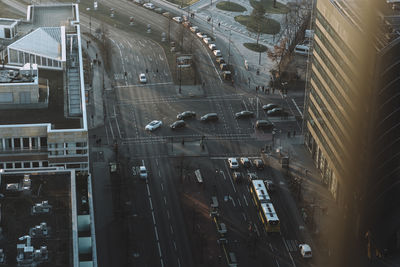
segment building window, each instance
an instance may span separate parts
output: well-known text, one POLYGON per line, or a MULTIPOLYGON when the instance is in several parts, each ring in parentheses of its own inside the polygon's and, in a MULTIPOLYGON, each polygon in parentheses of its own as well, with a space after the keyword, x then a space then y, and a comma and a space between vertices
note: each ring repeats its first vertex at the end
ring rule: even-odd
POLYGON ((82 166, 79 164, 67 164, 67 168, 74 169, 78 169, 82 166))
POLYGON ((15 168, 22 168, 22 166, 21 162, 16 162, 15 164, 15 168))
POLYGON ((87 154, 87 150, 77 150, 77 154, 87 154))
POLYGON ((6 138, 5 141, 5 149, 7 150, 11 150, 12 148, 12 139, 10 138, 6 138))
POLYGON ((21 148, 21 143, 20 138, 14 138, 14 148, 21 148))
POLYGON ((29 149, 29 138, 23 138, 23 146, 24 150, 25 148, 29 149))
POLYGON ((0 169, 4 169, 4 164, 2 163, 0 163, 0 169))
POLYGON ((13 168, 13 164, 11 163, 6 163, 6 169, 12 169, 13 168))
POLYGON ((18 63, 19 63, 23 64, 24 58, 24 53, 20 51, 18 51, 18 63))
POLYGON ((11 37, 11 32, 9 28, 4 28, 4 34, 5 38, 10 39, 11 37))
POLYGON ((32 137, 31 140, 31 144, 32 148, 37 148, 37 137, 32 137))
POLYGON ((43 147, 47 147, 47 137, 40 137, 40 146, 43 147))
POLYGON ((31 163, 29 162, 24 162, 23 165, 24 168, 30 168, 31 167, 31 163))
POLYGON ((76 142, 76 147, 86 147, 87 145, 87 143, 85 142, 78 142, 77 144, 76 142))
POLYGON ((39 162, 32 162, 32 167, 34 168, 39 167, 39 162))
POLYGON ((30 62, 29 58, 30 54, 28 53, 24 53, 24 63, 29 63, 30 62))
POLYGON ((48 167, 48 161, 43 161, 42 164, 43 167, 48 167))

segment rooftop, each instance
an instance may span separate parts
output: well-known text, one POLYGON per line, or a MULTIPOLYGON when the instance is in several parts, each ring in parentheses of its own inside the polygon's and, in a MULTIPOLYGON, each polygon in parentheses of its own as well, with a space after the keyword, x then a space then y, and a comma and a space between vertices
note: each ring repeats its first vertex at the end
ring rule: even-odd
POLYGON ((31 10, 31 14, 32 22, 35 28, 40 27, 49 27, 68 26, 70 20, 76 20, 76 16, 75 11, 74 4, 70 3, 71 4, 61 4, 57 3, 56 5, 33 5, 31 10))
POLYGON ((35 256, 48 254, 48 258, 42 266, 74 266, 73 251, 73 240, 71 203, 72 203, 71 185, 72 177, 71 172, 45 173, 35 172, 37 173, 5 173, 0 175, 0 193, 5 196, 0 200, 1 208, 1 223, 3 230, 0 245, 6 256, 7 266, 17 266, 17 256, 29 261, 30 251, 38 250, 35 256), (49 212, 46 212, 46 207, 42 204, 47 202, 50 207, 49 212), (40 204, 40 209, 33 208, 36 204, 40 204), (17 243, 23 250, 17 251, 17 243), (29 238, 31 249, 28 249, 29 243, 29 238), (44 245, 48 249, 43 249, 44 245))
POLYGON ((18 22, 17 21, 17 20, 14 19, 10 19, 0 18, 0 25, 10 26, 18 22))
POLYGON ((3 109, 0 113, 0 125, 21 124, 28 124, 51 123, 54 129, 75 129, 82 128, 81 123, 81 117, 77 118, 70 118, 65 116, 64 109, 65 103, 66 101, 64 97, 63 72, 59 71, 45 70, 39 70, 39 78, 42 79, 48 80, 49 86, 49 101, 48 108, 40 109, 29 108, 23 109, 9 108, 11 109, 3 109))

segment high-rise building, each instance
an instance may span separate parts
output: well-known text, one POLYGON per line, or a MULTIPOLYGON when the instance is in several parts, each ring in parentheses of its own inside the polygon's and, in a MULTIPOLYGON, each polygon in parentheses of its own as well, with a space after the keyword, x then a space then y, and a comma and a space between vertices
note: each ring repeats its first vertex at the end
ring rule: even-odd
POLYGON ((374 248, 381 252, 400 245, 399 211, 400 170, 399 166, 400 156, 400 25, 399 0, 364 1, 354 0, 317 0, 313 15, 314 39, 308 74, 307 97, 305 112, 305 142, 311 153, 316 165, 321 172, 325 183, 339 204, 344 207, 345 212, 354 216, 353 232, 362 233, 367 231, 374 248))

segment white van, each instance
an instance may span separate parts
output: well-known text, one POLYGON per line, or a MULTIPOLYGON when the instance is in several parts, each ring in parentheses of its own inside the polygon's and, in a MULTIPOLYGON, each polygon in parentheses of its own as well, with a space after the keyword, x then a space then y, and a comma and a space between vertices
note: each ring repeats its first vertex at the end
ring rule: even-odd
POLYGON ((221 57, 222 55, 220 50, 214 50, 213 52, 216 57, 221 57))
POLYGON ((303 55, 308 55, 310 51, 310 47, 306 45, 300 44, 298 46, 297 44, 294 51, 296 54, 303 55))

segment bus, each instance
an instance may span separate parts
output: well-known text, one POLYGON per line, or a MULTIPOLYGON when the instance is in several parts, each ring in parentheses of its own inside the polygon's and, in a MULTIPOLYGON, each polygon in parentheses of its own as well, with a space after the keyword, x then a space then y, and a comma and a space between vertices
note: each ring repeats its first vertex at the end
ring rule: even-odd
POLYGON ((250 184, 250 191, 254 202, 257 208, 263 225, 264 225, 266 232, 280 232, 280 222, 278 216, 272 203, 263 180, 252 180, 250 184))

